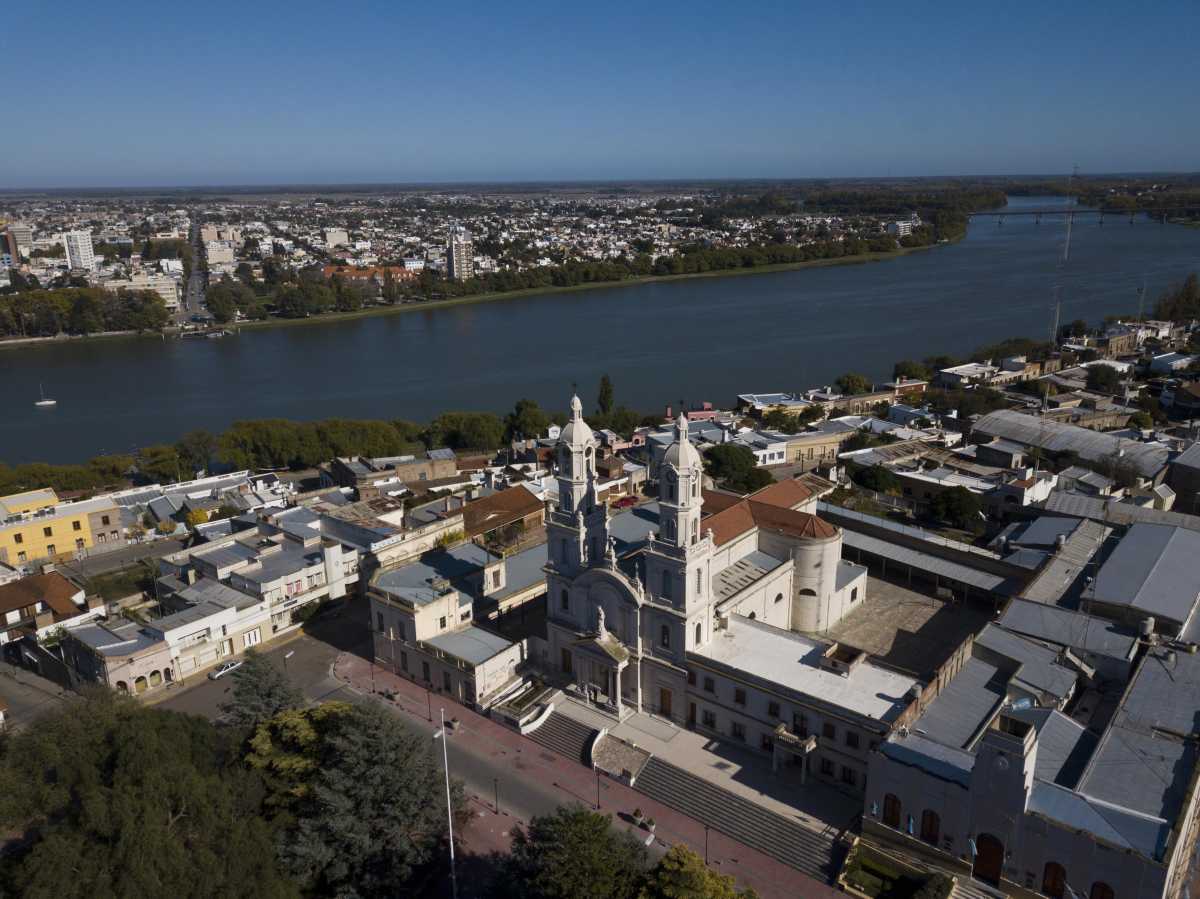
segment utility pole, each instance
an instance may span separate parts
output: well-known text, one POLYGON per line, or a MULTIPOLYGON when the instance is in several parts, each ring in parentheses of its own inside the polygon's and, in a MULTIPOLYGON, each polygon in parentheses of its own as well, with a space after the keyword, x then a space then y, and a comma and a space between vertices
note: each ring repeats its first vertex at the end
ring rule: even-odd
POLYGON ((447 807, 450 864, 452 887, 452 899, 457 899, 457 884, 456 875, 450 782, 448 767, 448 735, 446 729, 444 714, 444 707, 440 710, 441 720, 441 727, 433 736, 442 740, 447 807))

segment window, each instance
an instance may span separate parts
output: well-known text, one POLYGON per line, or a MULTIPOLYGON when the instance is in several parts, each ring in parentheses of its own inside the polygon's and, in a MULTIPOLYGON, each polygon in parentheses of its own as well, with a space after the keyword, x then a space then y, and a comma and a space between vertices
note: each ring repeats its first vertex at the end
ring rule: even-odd
POLYGON ((702 574, 702 569, 696 569, 696 591, 698 596, 701 596, 703 593, 702 574))
POLYGON ((820 762, 820 774, 831 777, 835 774, 835 767, 833 762, 827 758, 822 758, 820 762))
POLYGON ((846 766, 842 766, 841 771, 841 782, 850 786, 855 786, 857 782, 857 774, 855 770, 846 766))
POLYGON ((851 602, 857 601, 858 597, 858 587, 853 587, 851 593, 851 602))
POLYGON ((736 704, 744 706, 746 703, 746 694, 744 689, 740 688, 735 688, 734 700, 736 704))
POLYGON ((665 624, 660 626, 660 644, 662 648, 670 648, 670 630, 668 625, 665 624))
POLYGON ((1092 885, 1088 899, 1115 899, 1114 891, 1107 883, 1101 882, 1096 882, 1092 885))
POLYGON ((47 554, 51 556, 56 555, 56 548, 55 544, 47 544, 47 554))
POLYGON ((807 717, 802 714, 794 713, 793 718, 793 731, 798 737, 805 738, 808 736, 808 726, 807 717))
POLYGON ((98 543, 104 544, 107 540, 107 536, 103 532, 99 532, 97 536, 98 543))
POLYGON ((858 733, 847 730, 845 734, 845 744, 848 748, 855 749, 859 748, 860 740, 858 733))
POLYGON ((698 646, 702 643, 702 625, 700 622, 696 622, 695 629, 694 644, 698 646))
POLYGON ((822 731, 822 737, 831 740, 836 740, 836 730, 834 724, 826 722, 828 723, 823 724, 822 731))
POLYGON ((72 527, 73 531, 80 531, 82 528, 81 522, 77 520, 72 522, 72 527))
POLYGON ((406 626, 403 620, 396 622, 396 634, 399 640, 404 641, 407 639, 406 634, 406 626))
POLYGON ((408 666, 408 657, 406 652, 402 651, 400 654, 400 660, 401 670, 407 673, 409 669, 408 666))
POLYGON ((110 525, 110 516, 106 515, 101 517, 101 521, 102 525, 106 526, 110 525))
POLYGON ((76 538, 75 542, 75 546, 77 550, 83 550, 85 545, 85 541, 81 538, 76 538))
POLYGON ((377 631, 381 633, 385 631, 384 616, 382 612, 377 612, 377 631))
POLYGON ((560 596, 560 609, 564 611, 569 611, 569 595, 567 589, 562 589, 560 596))
POLYGON ((445 629, 447 626, 447 618, 443 616, 439 620, 439 629, 445 629))
POLYGON ((763 751, 769 752, 773 752, 774 746, 773 737, 767 733, 761 734, 760 747, 763 751))
POLYGON ((715 713, 709 710, 704 710, 702 714, 702 723, 705 728, 716 730, 717 725, 715 713))
POLYGON ((783 593, 778 593, 773 602, 777 604, 783 601, 783 593))
POLYGON ((696 676, 694 670, 688 670, 687 675, 687 682, 689 686, 696 686, 696 676))
POLYGON ((884 796, 883 811, 883 823, 888 826, 893 827, 899 827, 900 823, 901 808, 901 804, 898 798, 893 794, 888 794, 884 796))
POLYGON ((256 628, 243 634, 243 642, 245 649, 258 644, 261 642, 261 633, 259 628, 256 628))
POLYGON ((715 687, 714 683, 713 678, 709 677, 705 677, 703 684, 703 688, 705 692, 715 693, 715 687))
POLYGON ((570 650, 564 647, 561 651, 561 670, 567 674, 571 674, 573 670, 572 656, 570 650))
POLYGON ((745 726, 738 722, 732 722, 731 727, 731 734, 732 738, 741 742, 745 742, 745 726))
POLYGON ((501 583, 501 571, 497 569, 492 572, 492 586, 494 589, 500 587, 501 583))
POLYGON ((14 543, 19 544, 23 543, 23 535, 19 532, 14 534, 14 543))
POLYGON ((452 691, 452 682, 451 673, 448 671, 443 671, 443 689, 448 693, 452 691))
POLYGON ((663 571, 661 577, 661 596, 665 599, 671 599, 671 582, 669 572, 663 571))
POLYGON ((940 836, 940 818, 938 814, 932 810, 927 809, 922 812, 920 835, 921 840, 931 845, 937 846, 940 836))
POLYGON ((25 562, 27 559, 27 553, 23 551, 19 552, 17 557, 19 562, 25 562))
POLYGON ((43 534, 45 537, 49 537, 53 534, 51 526, 47 526, 43 528, 43 534))
POLYGON ((428 661, 422 661, 422 674, 423 678, 427 683, 431 681, 430 670, 430 666, 428 661))
POLYGON ((780 718, 780 705, 776 702, 768 702, 768 717, 775 719, 780 718))

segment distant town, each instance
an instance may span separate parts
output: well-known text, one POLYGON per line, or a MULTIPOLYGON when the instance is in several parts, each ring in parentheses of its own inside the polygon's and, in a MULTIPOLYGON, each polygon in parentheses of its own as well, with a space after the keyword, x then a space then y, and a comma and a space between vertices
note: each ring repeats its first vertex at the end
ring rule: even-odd
MULTIPOLYGON (((299 716, 376 714, 453 743, 462 839, 484 847, 506 812, 526 819, 579 803, 615 814, 637 850, 681 844, 701 858, 759 895, 880 895, 883 883, 913 884, 911 895, 1179 896, 1192 876, 1200 798, 1194 719, 1200 704, 1200 326, 1200 288, 1195 277, 1106 322, 1060 321, 1052 340, 1016 338, 955 356, 898 360, 886 384, 854 372, 800 391, 732 384, 738 402, 632 410, 608 378, 548 411, 522 399, 508 416, 450 412, 431 422, 252 422, 74 466, 24 465, 0 469, 0 643, 12 676, 0 682, 0 716, 13 736, 38 733, 37 715, 103 690, 160 709, 183 710, 256 733, 248 763, 274 772, 299 716)), ((40 201, 7 226, 13 284, 21 289, 154 291, 182 331, 211 317, 223 325, 260 314, 255 285, 317 266, 320 290, 410 291, 502 272, 643 254, 668 260, 702 239, 726 248, 748 247, 761 220, 724 218, 725 230, 689 222, 712 198, 526 201, 464 196, 379 205, 368 200, 211 204, 204 211, 40 201), (202 305, 187 300, 190 278, 205 279, 202 305)), ((923 217, 773 217, 787 238, 903 240, 926 226, 923 217)), ((506 837, 492 848, 524 857, 506 837)))

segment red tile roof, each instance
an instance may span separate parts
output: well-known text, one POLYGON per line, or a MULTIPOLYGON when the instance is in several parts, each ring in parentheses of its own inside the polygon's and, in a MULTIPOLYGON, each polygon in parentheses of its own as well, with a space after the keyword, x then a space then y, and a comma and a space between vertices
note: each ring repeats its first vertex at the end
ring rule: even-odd
POLYGON ((785 480, 777 481, 761 489, 750 495, 751 500, 783 508, 792 509, 812 499, 814 493, 809 487, 797 480, 789 478, 785 480))
POLYGON ((836 537, 839 532, 835 526, 812 514, 757 501, 749 497, 701 520, 701 531, 712 530, 714 542, 719 546, 732 541, 756 527, 766 530, 806 539, 825 539, 836 537))
POLYGON ((80 588, 59 573, 52 572, 48 574, 31 575, 0 586, 0 614, 32 606, 38 602, 42 602, 58 615, 73 616, 81 611, 73 602, 73 597, 80 592, 80 588))

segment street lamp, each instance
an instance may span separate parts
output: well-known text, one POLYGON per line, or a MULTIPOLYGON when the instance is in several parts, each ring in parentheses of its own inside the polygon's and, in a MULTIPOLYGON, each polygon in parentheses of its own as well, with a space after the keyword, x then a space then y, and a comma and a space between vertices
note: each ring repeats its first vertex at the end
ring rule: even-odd
POLYGON ((449 844, 449 851, 452 885, 452 893, 453 899, 457 899, 457 887, 453 835, 452 810, 448 762, 447 735, 444 714, 444 708, 440 708, 441 727, 433 733, 433 739, 442 739, 447 805, 449 844))

